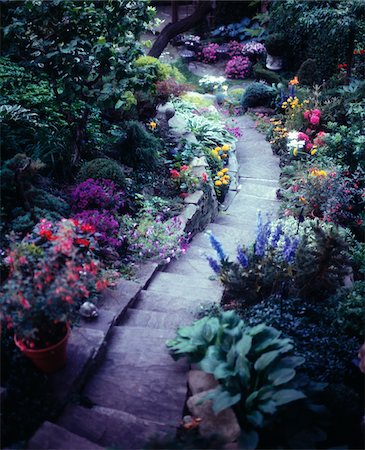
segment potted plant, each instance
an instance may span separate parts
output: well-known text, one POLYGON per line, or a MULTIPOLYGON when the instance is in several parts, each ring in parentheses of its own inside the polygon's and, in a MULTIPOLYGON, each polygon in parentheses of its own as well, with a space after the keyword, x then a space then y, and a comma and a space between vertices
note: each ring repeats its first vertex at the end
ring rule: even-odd
POLYGON ((63 367, 66 362, 66 346, 71 326, 76 321, 80 304, 94 292, 105 287, 107 283, 101 279, 99 263, 93 258, 92 250, 95 249, 94 229, 91 225, 70 219, 63 219, 56 224, 43 219, 21 242, 14 240, 10 246, 6 260, 10 268, 9 276, 0 289, 1 319, 3 326, 13 330, 15 343, 26 356, 32 359, 33 363, 44 372, 51 373, 63 367))
POLYGON ((267 53, 266 63, 266 67, 271 70, 280 70, 282 67, 282 57, 284 53, 285 49, 285 42, 282 35, 278 33, 272 34, 268 36, 265 42, 265 45, 267 53))

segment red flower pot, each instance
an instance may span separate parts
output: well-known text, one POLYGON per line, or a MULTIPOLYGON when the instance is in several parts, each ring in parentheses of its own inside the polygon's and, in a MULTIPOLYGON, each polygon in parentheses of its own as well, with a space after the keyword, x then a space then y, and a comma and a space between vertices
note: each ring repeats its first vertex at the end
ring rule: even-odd
POLYGON ((52 373, 63 368, 66 364, 67 358, 67 351, 66 353, 68 339, 70 334, 70 328, 68 324, 66 324, 67 330, 65 336, 57 343, 53 345, 43 349, 30 349, 26 347, 24 343, 15 336, 14 335, 14 340, 16 345, 22 352, 25 356, 32 360, 33 364, 44 373, 52 373))

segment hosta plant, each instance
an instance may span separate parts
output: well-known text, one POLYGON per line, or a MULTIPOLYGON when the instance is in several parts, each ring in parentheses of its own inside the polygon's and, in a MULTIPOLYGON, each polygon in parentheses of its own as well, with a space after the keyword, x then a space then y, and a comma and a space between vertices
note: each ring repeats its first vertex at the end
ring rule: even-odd
POLYGON ((220 385, 205 397, 212 400, 214 413, 217 414, 224 409, 234 406, 243 432, 243 438, 248 445, 243 448, 256 448, 260 438, 260 431, 274 425, 281 413, 299 402, 306 402, 307 395, 303 390, 304 384, 297 375, 296 368, 304 362, 304 358, 293 356, 293 340, 281 336, 281 332, 264 324, 248 328, 234 311, 221 312, 217 317, 205 317, 195 322, 190 326, 178 328, 176 338, 167 342, 171 356, 176 360, 186 356, 190 362, 198 364, 199 368, 205 372, 213 375, 220 385))

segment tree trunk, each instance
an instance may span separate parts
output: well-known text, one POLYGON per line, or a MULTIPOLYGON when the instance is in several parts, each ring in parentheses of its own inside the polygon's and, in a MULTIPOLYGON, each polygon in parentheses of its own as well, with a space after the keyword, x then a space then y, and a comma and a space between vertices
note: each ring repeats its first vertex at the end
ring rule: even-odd
POLYGON ((168 44, 170 40, 180 34, 189 30, 203 20, 206 16, 208 12, 210 12, 212 8, 212 4, 210 0, 202 1, 199 2, 195 11, 193 14, 175 23, 170 23, 165 26, 154 43, 148 54, 148 55, 153 57, 158 58, 168 44))

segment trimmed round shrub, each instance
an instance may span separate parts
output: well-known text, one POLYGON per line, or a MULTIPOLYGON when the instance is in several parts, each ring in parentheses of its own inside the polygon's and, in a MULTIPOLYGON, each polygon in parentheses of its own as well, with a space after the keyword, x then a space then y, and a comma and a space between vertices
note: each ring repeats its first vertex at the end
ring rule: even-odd
POLYGON ((313 86, 313 84, 321 82, 317 67, 317 62, 313 59, 310 58, 305 61, 302 64, 299 69, 298 73, 298 77, 300 84, 309 86, 313 86))
POLYGON ((270 106, 273 99, 273 91, 271 87, 263 83, 259 82, 254 82, 248 86, 242 98, 241 105, 244 110, 245 110, 249 107, 266 106, 270 106))
POLYGON ((84 163, 81 168, 78 174, 78 179, 80 182, 91 178, 94 179, 108 179, 112 181, 121 187, 124 187, 126 184, 125 176, 122 167, 115 161, 110 159, 104 158, 98 158, 91 161, 84 163))

